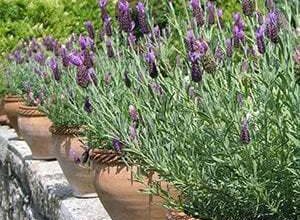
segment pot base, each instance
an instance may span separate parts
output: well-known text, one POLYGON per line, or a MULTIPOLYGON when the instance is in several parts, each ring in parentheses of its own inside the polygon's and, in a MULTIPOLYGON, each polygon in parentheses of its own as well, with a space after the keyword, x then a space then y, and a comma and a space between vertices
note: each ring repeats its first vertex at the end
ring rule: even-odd
POLYGON ((73 191, 72 195, 76 198, 81 199, 87 199, 94 198, 98 198, 98 194, 96 193, 81 194, 79 194, 73 191))

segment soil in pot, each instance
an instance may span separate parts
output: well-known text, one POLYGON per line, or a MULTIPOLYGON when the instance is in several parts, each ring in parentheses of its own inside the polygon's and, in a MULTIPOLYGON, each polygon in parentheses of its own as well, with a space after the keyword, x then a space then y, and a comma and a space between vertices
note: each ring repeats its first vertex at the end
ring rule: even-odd
POLYGON ((18 119, 17 121, 19 108, 22 104, 22 98, 18 96, 6 96, 4 100, 4 109, 7 116, 10 122, 10 124, 15 130, 18 135, 19 137, 20 135, 18 127, 18 119))
POLYGON ((21 105, 19 108, 18 124, 20 133, 29 146, 32 152, 32 159, 41 160, 52 160, 56 159, 54 149, 52 142, 52 136, 49 129, 52 123, 45 114, 41 113, 36 107, 32 107, 21 105))
POLYGON ((95 160, 94 164, 96 172, 94 182, 99 198, 112 219, 117 220, 158 220, 165 219, 166 211, 162 206, 163 202, 161 198, 155 196, 147 195, 141 192, 151 181, 152 176, 145 180, 144 184, 134 181, 133 180, 137 167, 128 168, 124 163, 112 162, 117 158, 112 155, 108 157, 100 162, 95 160))
POLYGON ((81 141, 82 138, 78 137, 80 133, 78 128, 67 128, 69 127, 61 128, 56 128, 53 126, 50 130, 52 133, 53 140, 53 144, 55 148, 56 157, 70 185, 73 190, 73 195, 78 198, 93 198, 97 197, 97 196, 93 182, 94 172, 92 168, 88 166, 83 165, 80 160, 81 156, 87 151, 81 141))

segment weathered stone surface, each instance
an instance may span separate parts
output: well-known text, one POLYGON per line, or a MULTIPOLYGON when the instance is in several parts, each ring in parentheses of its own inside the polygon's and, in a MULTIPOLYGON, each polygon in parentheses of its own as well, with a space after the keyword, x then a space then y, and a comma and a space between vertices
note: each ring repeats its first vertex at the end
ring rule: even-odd
POLYGON ((7 126, 0 126, 0 220, 42 220, 46 219, 53 220, 59 219, 66 220, 111 220, 106 211, 103 207, 98 198, 94 199, 79 199, 72 197, 71 189, 58 163, 55 160, 50 162, 37 160, 31 160, 31 152, 29 147, 24 141, 16 140, 15 132, 7 126))

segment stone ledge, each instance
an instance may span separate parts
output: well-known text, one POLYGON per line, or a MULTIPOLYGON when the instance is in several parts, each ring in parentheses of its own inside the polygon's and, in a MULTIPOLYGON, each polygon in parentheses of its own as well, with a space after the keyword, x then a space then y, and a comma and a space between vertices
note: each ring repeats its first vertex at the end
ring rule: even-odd
POLYGON ((6 126, 0 126, 0 215, 0 219, 15 219, 42 220, 46 219, 79 220, 112 220, 103 207, 98 198, 94 199, 79 199, 72 197, 71 189, 57 161, 46 162, 48 161, 31 160, 32 157, 30 149, 24 141, 16 140, 17 136, 13 130, 6 126))

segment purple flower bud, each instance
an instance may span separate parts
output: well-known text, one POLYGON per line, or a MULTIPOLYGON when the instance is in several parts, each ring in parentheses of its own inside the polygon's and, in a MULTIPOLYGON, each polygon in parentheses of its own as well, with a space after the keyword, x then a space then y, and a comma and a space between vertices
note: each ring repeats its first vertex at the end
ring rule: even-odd
POLYGON ((207 4, 207 14, 208 12, 207 17, 208 15, 207 20, 207 21, 209 25, 213 25, 215 22, 215 6, 214 2, 210 1, 208 1, 207 4))
POLYGON ((223 11, 220 7, 218 10, 217 8, 217 13, 218 21, 221 29, 222 28, 224 27, 223 15, 223 11))
POLYGON ((59 81, 61 77, 60 74, 58 67, 58 65, 55 58, 52 58, 50 61, 50 67, 53 73, 54 79, 57 81, 59 81))
POLYGON ((129 113, 130 117, 133 122, 137 122, 139 119, 139 114, 136 108, 134 107, 136 106, 130 105, 129 108, 129 113))
POLYGON ((91 83, 92 81, 94 85, 97 86, 98 85, 98 81, 97 76, 95 72, 95 69, 94 68, 90 68, 88 69, 88 73, 91 83))
POLYGON ((245 34, 243 30, 244 29, 240 29, 238 26, 234 26, 233 33, 233 39, 234 45, 235 47, 239 47, 240 45, 240 44, 244 43, 245 39, 245 34))
POLYGON ((193 52, 194 50, 194 45, 196 40, 193 30, 189 30, 187 33, 187 35, 185 39, 185 43, 188 50, 188 52, 193 52))
POLYGON ((245 26, 244 21, 243 21, 241 16, 240 13, 234 13, 233 17, 234 21, 234 28, 236 25, 239 29, 240 30, 244 30, 245 28, 245 26))
POLYGON ((89 37, 85 37, 81 35, 79 38, 79 43, 82 50, 84 50, 88 48, 93 48, 93 44, 94 44, 92 39, 89 37))
POLYGON ((130 125, 129 130, 130 139, 133 141, 137 139, 137 130, 135 124, 134 123, 130 125))
POLYGON ((256 19, 259 24, 259 25, 263 25, 264 21, 264 17, 262 13, 258 11, 256 11, 255 16, 256 14, 256 19))
POLYGON ((149 46, 148 51, 145 57, 146 62, 148 63, 150 75, 153 79, 154 78, 158 77, 158 70, 156 64, 156 59, 154 50, 150 47, 149 46))
POLYGON ((226 42, 226 54, 228 58, 229 56, 229 58, 233 56, 233 40, 231 39, 227 39, 226 42))
POLYGON ((261 28, 260 26, 256 32, 256 42, 259 53, 264 54, 266 51, 264 39, 264 33, 265 31, 263 26, 261 26, 261 28))
POLYGON ((161 33, 160 28, 157 24, 153 29, 153 32, 152 30, 154 38, 156 39, 160 39, 161 37, 161 33))
POLYGON ((130 6, 127 0, 119 0, 118 3, 118 16, 119 24, 122 30, 128 33, 131 32, 132 28, 132 20, 130 10, 130 6))
POLYGON ((90 38, 93 39, 95 38, 95 33, 93 23, 91 21, 87 21, 86 23, 85 21, 85 26, 90 38))
POLYGON ((106 35, 110 37, 112 36, 112 32, 111 19, 108 15, 104 20, 104 28, 106 35))
POLYGON ((94 64, 93 63, 93 59, 92 55, 93 56, 91 52, 88 50, 84 50, 83 53, 84 60, 83 63, 87 68, 92 68, 94 64))
POLYGON ((250 134, 248 126, 248 121, 247 119, 243 119, 245 120, 243 121, 240 135, 240 141, 244 144, 249 144, 251 140, 250 134))
POLYGON ((198 26, 201 27, 203 26, 205 22, 204 17, 204 13, 202 8, 199 2, 199 0, 190 0, 190 4, 192 9, 193 15, 195 19, 198 26))
POLYGON ((88 113, 92 113, 93 109, 93 107, 89 98, 90 97, 86 97, 84 105, 84 110, 88 113))
POLYGON ((70 57, 68 55, 66 48, 61 48, 61 53, 62 63, 64 67, 68 67, 70 63, 70 57))
POLYGON ((242 5, 243 13, 247 16, 252 16, 254 12, 255 8, 255 4, 253 0, 244 0, 242 1, 242 5))
POLYGON ((266 25, 265 32, 267 37, 274 43, 278 43, 279 41, 279 20, 278 15, 274 12, 270 12, 267 17, 266 20, 266 25))
POLYGON ((120 152, 122 149, 124 145, 123 144, 119 139, 115 138, 112 140, 112 145, 115 151, 120 152))
POLYGON ((87 88, 89 84, 91 81, 91 79, 89 75, 88 69, 84 66, 79 66, 81 67, 78 67, 76 78, 77 84, 83 88, 87 88))
POLYGON ((83 65, 83 60, 81 56, 79 54, 75 53, 71 53, 70 55, 69 53, 69 57, 70 63, 71 63, 76 66, 78 66, 78 67, 83 65))
POLYGON ((223 61, 225 57, 225 54, 222 48, 218 45, 217 46, 215 50, 215 55, 214 55, 216 60, 219 61, 223 61))
POLYGON ((98 4, 99 2, 99 7, 102 9, 106 7, 108 2, 108 0, 99 0, 98 4))
POLYGON ((113 58, 114 56, 114 51, 112 46, 112 42, 109 38, 106 42, 107 54, 109 58, 113 58))
POLYGON ((209 48, 207 42, 203 40, 197 40, 194 44, 194 51, 196 54, 197 52, 199 56, 202 57, 206 54, 209 48))
POLYGON ((143 3, 139 1, 136 7, 137 8, 138 16, 138 23, 142 33, 144 34, 148 34, 150 32, 147 22, 147 17, 145 11, 145 7, 143 3))
POLYGON ((40 65, 44 65, 45 63, 46 58, 45 57, 43 53, 41 52, 37 52, 34 57, 34 60, 40 64, 40 65))

